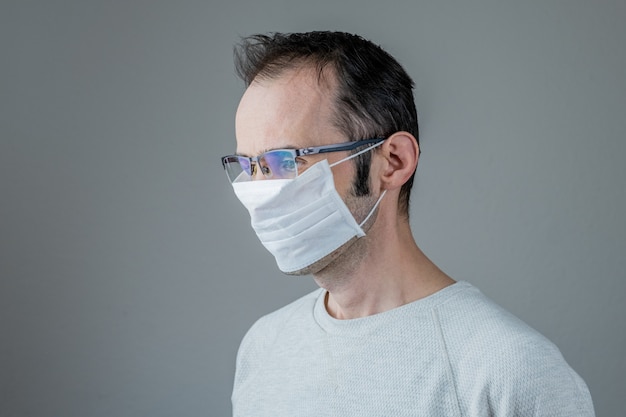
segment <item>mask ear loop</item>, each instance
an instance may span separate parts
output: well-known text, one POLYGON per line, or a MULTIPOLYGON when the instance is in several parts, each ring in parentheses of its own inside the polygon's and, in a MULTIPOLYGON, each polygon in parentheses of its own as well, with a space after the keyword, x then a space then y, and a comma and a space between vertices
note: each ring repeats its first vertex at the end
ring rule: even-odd
POLYGON ((366 217, 359 225, 359 227, 362 227, 369 219, 373 214, 379 205, 387 190, 384 190, 381 194, 380 196, 367 216, 366 217))
MULTIPOLYGON (((330 168, 340 163, 344 162, 353 158, 361 154, 371 150, 381 145, 384 141, 375 144, 360 151, 341 160, 329 165, 330 168)), ((387 190, 384 190, 366 217, 359 225, 360 228, 366 223, 373 214, 379 205, 387 190)))

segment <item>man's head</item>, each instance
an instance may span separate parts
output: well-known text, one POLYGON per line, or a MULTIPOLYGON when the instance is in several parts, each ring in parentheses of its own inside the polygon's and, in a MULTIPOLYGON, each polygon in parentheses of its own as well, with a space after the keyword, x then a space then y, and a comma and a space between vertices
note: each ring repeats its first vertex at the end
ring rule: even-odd
MULTIPOLYGON (((316 71, 318 83, 332 93, 330 115, 335 128, 351 141, 388 136, 400 131, 406 131, 418 139, 418 123, 412 90, 413 81, 395 59, 376 45, 358 36, 339 32, 308 32, 310 33, 257 35, 246 38, 235 48, 235 63, 238 74, 249 87, 254 81, 274 80, 291 71, 303 69, 316 71)), ((366 196, 370 194, 369 177, 371 153, 367 152, 357 157, 357 174, 352 188, 355 196, 366 196)), ((414 173, 401 188, 398 205, 400 214, 408 216, 409 199, 414 173)))

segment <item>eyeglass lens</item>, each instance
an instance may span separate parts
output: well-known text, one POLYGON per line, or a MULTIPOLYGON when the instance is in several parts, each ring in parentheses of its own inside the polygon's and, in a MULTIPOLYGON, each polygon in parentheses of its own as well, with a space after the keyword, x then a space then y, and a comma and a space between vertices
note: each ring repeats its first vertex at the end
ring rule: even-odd
POLYGON ((294 157, 294 153, 289 150, 276 150, 264 153, 257 158, 251 158, 239 156, 230 157, 225 159, 225 165, 229 179, 233 182, 249 181, 257 175, 257 166, 266 179, 286 179, 295 178, 297 174, 297 166, 294 157))

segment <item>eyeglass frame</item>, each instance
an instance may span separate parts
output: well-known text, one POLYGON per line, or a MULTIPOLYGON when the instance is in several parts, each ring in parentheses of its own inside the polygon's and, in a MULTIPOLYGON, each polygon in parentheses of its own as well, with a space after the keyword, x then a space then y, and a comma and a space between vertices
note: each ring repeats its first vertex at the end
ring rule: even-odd
MULTIPOLYGON (((260 166, 259 159, 262 158, 268 152, 281 151, 291 152, 294 159, 299 156, 306 156, 318 154, 351 150, 370 144, 374 145, 383 141, 386 140, 386 137, 379 137, 377 138, 367 139, 333 144, 296 149, 280 148, 269 150, 259 155, 253 157, 249 157, 237 154, 224 156, 221 159, 224 170, 228 173, 227 168, 227 159, 232 158, 243 158, 248 159, 251 167, 253 162, 260 166)), ((261 171, 265 177, 267 175, 261 170, 261 171)), ((298 176, 297 172, 294 178, 298 176)))

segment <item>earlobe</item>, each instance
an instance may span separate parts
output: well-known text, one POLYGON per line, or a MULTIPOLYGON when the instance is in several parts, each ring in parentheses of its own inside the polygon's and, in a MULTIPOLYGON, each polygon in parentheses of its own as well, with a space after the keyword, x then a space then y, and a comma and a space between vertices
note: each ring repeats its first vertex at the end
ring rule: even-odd
POLYGON ((385 164, 381 177, 386 189, 391 189, 400 188, 403 184, 407 182, 416 169, 419 157, 419 146, 414 136, 407 132, 401 131, 393 134, 386 140, 381 147, 382 154, 385 159, 385 164))

